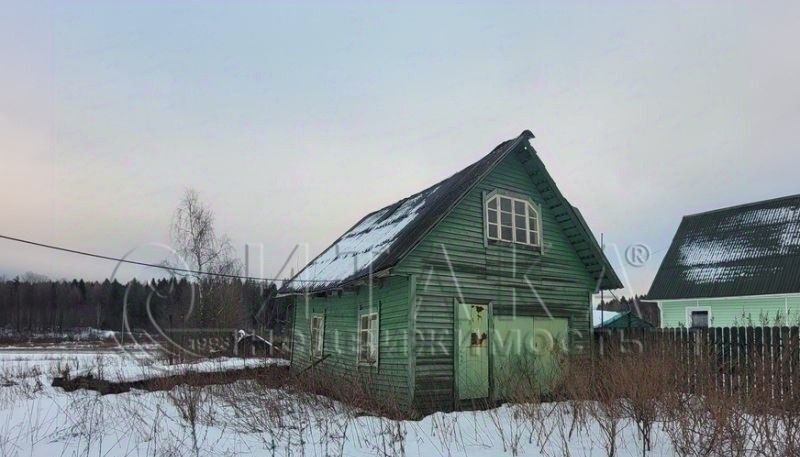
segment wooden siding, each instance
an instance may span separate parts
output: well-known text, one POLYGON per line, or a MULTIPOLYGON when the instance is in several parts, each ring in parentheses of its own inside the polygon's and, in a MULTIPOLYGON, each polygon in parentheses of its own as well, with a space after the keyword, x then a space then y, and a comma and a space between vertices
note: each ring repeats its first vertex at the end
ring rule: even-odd
POLYGON ((408 363, 409 300, 410 282, 408 278, 392 276, 375 282, 372 292, 373 309, 379 311, 379 357, 377 366, 358 365, 357 357, 358 316, 370 309, 370 295, 368 286, 323 297, 309 297, 308 306, 303 296, 296 296, 292 361, 292 370, 299 371, 305 369, 312 363, 309 346, 310 316, 316 313, 325 314, 323 354, 325 359, 313 368, 323 375, 328 374, 341 377, 360 377, 368 380, 375 388, 375 394, 390 398, 396 398, 399 403, 407 406, 409 402, 408 363))
POLYGON ((493 315, 528 315, 547 316, 543 303, 552 315, 568 318, 573 350, 581 350, 591 345, 590 296, 596 285, 576 249, 578 230, 565 215, 565 209, 540 174, 540 163, 524 151, 515 155, 510 155, 474 188, 462 200, 392 272, 396 274, 409 274, 417 276, 414 310, 416 328, 414 340, 416 362, 414 384, 414 403, 421 411, 452 402, 454 385, 453 345, 454 305, 459 300, 469 303, 492 302, 493 315), (542 252, 518 245, 486 243, 484 238, 483 195, 497 189, 527 196, 542 207, 543 243, 542 252))
POLYGON ((785 319, 788 311, 788 321, 783 324, 794 325, 800 324, 800 295, 780 295, 776 296, 729 297, 731 298, 681 300, 659 302, 662 312, 662 327, 666 328, 687 326, 686 319, 686 309, 694 307, 706 307, 710 309, 713 320, 710 325, 714 327, 753 326, 776 325, 776 316, 780 315, 785 319))

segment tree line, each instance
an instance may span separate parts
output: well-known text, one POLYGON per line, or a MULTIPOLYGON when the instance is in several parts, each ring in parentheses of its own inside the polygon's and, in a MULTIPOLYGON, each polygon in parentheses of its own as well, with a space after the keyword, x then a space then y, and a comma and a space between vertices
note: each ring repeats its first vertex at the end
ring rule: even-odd
POLYGON ((265 284, 251 280, 174 278, 153 280, 144 282, 135 279, 123 284, 117 281, 52 280, 29 274, 9 279, 0 278, 0 327, 18 332, 65 331, 87 327, 120 331, 127 322, 127 328, 146 330, 177 328, 208 329, 281 329, 287 318, 287 311, 276 298, 277 290, 275 284, 265 284))

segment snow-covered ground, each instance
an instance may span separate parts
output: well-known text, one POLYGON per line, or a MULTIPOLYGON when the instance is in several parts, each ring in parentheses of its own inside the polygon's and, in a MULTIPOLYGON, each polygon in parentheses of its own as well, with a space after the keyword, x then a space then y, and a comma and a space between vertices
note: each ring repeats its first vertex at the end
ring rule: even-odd
POLYGON ((88 366, 76 372, 72 372, 70 376, 88 375, 114 382, 127 381, 134 381, 179 374, 191 373, 210 373, 227 371, 245 368, 255 368, 267 366, 288 366, 288 360, 273 358, 248 358, 248 359, 224 357, 171 365, 161 362, 156 362, 145 364, 132 363, 129 357, 117 355, 107 360, 95 360, 88 366))
POLYGON ((125 381, 133 381, 191 372, 198 373, 208 373, 247 368, 254 368, 266 366, 288 366, 288 360, 273 358, 238 358, 224 357, 170 365, 161 360, 154 359, 145 352, 125 351, 112 349, 102 350, 68 350, 64 349, 43 351, 26 349, 20 350, 7 350, 0 350, 0 377, 4 373, 22 373, 33 370, 49 375, 60 375, 67 371, 71 377, 88 375, 114 382, 125 381))
POLYGON ((77 341, 112 341, 120 337, 120 333, 115 331, 98 329, 89 327, 83 328, 74 328, 69 331, 64 331, 60 332, 54 331, 19 332, 9 328, 0 328, 0 337, 11 338, 19 338, 32 341, 53 340, 68 341, 72 342, 77 341))
MULTIPOLYGON (((124 394, 102 396, 90 391, 67 392, 50 386, 52 375, 70 364, 73 372, 109 373, 133 379, 150 374, 163 374, 164 367, 149 367, 121 352, 105 351, 92 353, 62 352, 48 353, 12 351, 0 354, 0 456, 98 455, 102 456, 223 455, 411 455, 496 456, 500 455, 561 456, 567 448, 572 456, 603 456, 605 452, 599 428, 591 423, 571 436, 562 437, 569 429, 565 403, 543 405, 551 414, 538 425, 526 420, 524 408, 504 406, 490 411, 434 414, 419 421, 398 421, 361 415, 341 404, 327 399, 261 387, 250 381, 200 389, 181 386, 167 392, 132 391, 124 394)), ((167 369, 171 374, 188 370, 209 371, 268 363, 226 359, 183 365, 167 369)), ((641 455, 635 427, 627 423, 621 432, 618 456, 641 455)), ((667 437, 656 427, 653 456, 673 455, 667 437)))

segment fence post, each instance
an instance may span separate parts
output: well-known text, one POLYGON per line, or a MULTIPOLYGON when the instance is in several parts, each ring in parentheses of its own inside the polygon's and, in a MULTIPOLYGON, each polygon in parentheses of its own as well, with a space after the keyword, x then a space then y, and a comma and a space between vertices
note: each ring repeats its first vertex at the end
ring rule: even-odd
POLYGON ((744 365, 746 369, 746 384, 745 382, 746 393, 749 394, 752 392, 755 385, 754 372, 754 359, 755 333, 753 327, 745 327, 745 334, 746 348, 744 352, 745 357, 745 361, 744 365))

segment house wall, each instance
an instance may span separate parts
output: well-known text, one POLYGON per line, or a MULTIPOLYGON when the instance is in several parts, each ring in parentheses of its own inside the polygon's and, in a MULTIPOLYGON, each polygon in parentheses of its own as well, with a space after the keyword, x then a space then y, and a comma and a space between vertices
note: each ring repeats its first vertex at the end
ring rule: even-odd
POLYGON ((710 310, 711 316, 710 325, 716 327, 776 325, 778 318, 792 325, 800 325, 800 295, 776 295, 772 296, 761 296, 661 301, 659 303, 662 314, 662 328, 687 327, 687 309, 701 308, 710 310))
POLYGON ((591 343, 590 296, 596 286, 556 217, 564 218, 553 202, 556 198, 531 176, 537 171, 522 162, 522 156, 511 154, 501 163, 468 194, 441 223, 437 225, 411 253, 394 269, 394 273, 415 275, 416 283, 412 314, 415 337, 411 341, 413 362, 412 367, 414 404, 422 411, 454 401, 454 304, 458 301, 469 303, 491 302, 494 316, 526 315, 548 317, 545 307, 555 316, 569 318, 570 340, 574 351, 586 350, 591 343), (543 251, 537 252, 524 246, 488 244, 484 242, 483 195, 497 189, 502 189, 528 196, 542 207, 543 251))
POLYGON ((309 344, 310 336, 310 316, 315 313, 325 314, 323 342, 323 356, 327 357, 312 369, 321 373, 351 378, 358 377, 368 380, 375 389, 374 393, 385 398, 396 398, 401 405, 408 406, 410 401, 408 377, 408 333, 410 280, 406 277, 392 276, 376 280, 370 297, 369 287, 363 285, 357 289, 322 297, 309 296, 307 305, 304 296, 295 296, 294 332, 291 365, 295 373, 306 369, 312 362, 309 344), (370 303, 379 313, 379 362, 377 366, 358 365, 357 356, 358 318, 361 313, 370 309, 370 303))

